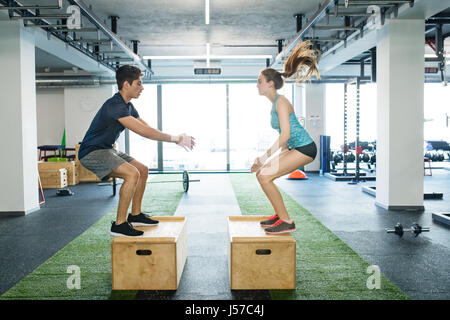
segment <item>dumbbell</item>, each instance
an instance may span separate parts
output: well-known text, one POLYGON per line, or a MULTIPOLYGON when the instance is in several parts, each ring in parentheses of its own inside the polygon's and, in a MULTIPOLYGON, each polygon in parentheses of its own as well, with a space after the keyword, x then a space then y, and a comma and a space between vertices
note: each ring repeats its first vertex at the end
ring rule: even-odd
POLYGON ((364 154, 360 155, 360 160, 362 160, 364 162, 368 163, 370 160, 370 155, 367 153, 362 153, 364 154))
POLYGON ((338 153, 336 153, 333 157, 333 159, 336 164, 340 163, 343 159, 343 158, 342 154, 338 153))
POLYGON ((387 228, 385 229, 387 233, 394 233, 401 237, 403 236, 404 232, 410 232, 416 235, 414 236, 416 237, 423 232, 429 232, 431 228, 426 227, 422 227, 414 221, 410 229, 404 229, 402 225, 403 224, 397 223, 397 225, 393 228, 395 229, 389 229, 387 228))
POLYGON ((346 162, 354 162, 356 158, 354 154, 350 152, 347 152, 344 156, 346 162))

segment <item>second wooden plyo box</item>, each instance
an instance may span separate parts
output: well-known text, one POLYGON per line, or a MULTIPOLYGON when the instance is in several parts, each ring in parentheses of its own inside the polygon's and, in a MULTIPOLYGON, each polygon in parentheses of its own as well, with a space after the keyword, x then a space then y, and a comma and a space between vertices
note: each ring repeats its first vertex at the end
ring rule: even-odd
POLYGON ((144 231, 144 235, 140 237, 115 237, 111 244, 112 278, 112 290, 176 290, 180 280, 187 257, 186 239, 187 235, 185 217, 179 216, 156 216, 151 218, 159 221, 158 226, 148 227, 136 227, 136 229, 144 231))
POLYGON ((229 245, 229 269, 231 289, 295 289, 296 281, 296 244, 295 240, 290 233, 278 235, 267 235, 261 227, 259 222, 268 218, 267 216, 229 216, 228 221, 229 245))

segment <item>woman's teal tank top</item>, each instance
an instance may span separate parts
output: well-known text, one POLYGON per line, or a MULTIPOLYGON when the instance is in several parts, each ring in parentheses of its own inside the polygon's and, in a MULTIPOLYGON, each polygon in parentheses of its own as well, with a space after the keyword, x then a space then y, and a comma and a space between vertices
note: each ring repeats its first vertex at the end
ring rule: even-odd
MULTIPOLYGON (((296 117, 294 113, 289 114, 290 130, 290 138, 287 142, 287 146, 291 149, 307 145, 313 142, 313 140, 308 133, 299 122, 296 117)), ((276 109, 277 98, 281 95, 277 94, 272 107, 271 112, 271 127, 281 133, 281 129, 280 127, 278 115, 276 109)))

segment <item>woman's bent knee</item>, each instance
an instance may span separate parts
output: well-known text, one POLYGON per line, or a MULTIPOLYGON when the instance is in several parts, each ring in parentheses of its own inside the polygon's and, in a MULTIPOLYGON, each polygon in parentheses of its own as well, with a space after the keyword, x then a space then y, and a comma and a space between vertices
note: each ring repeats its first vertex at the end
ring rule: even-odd
POLYGON ((274 180, 273 176, 268 174, 263 170, 259 170, 256 175, 257 178, 260 184, 266 184, 272 182, 274 180))

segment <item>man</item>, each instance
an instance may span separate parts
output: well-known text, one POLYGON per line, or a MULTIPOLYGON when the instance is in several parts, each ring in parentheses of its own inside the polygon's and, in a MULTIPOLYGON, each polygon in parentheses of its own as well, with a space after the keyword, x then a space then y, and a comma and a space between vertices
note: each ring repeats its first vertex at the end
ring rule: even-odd
POLYGON ((130 101, 139 97, 143 90, 141 70, 128 64, 119 68, 115 74, 119 92, 105 102, 94 118, 81 144, 78 155, 80 161, 82 165, 97 175, 100 179, 105 180, 111 177, 123 178, 123 182, 120 192, 116 221, 111 224, 111 235, 139 236, 144 233, 132 227, 138 225, 155 225, 159 223, 141 212, 141 206, 148 176, 148 168, 130 156, 114 149, 113 145, 122 131, 126 128, 148 139, 167 142, 173 142, 187 150, 192 150, 195 144, 195 139, 185 134, 174 136, 167 134, 149 126, 140 116, 130 101), (132 208, 131 214, 127 216, 128 209, 132 201, 132 208))

